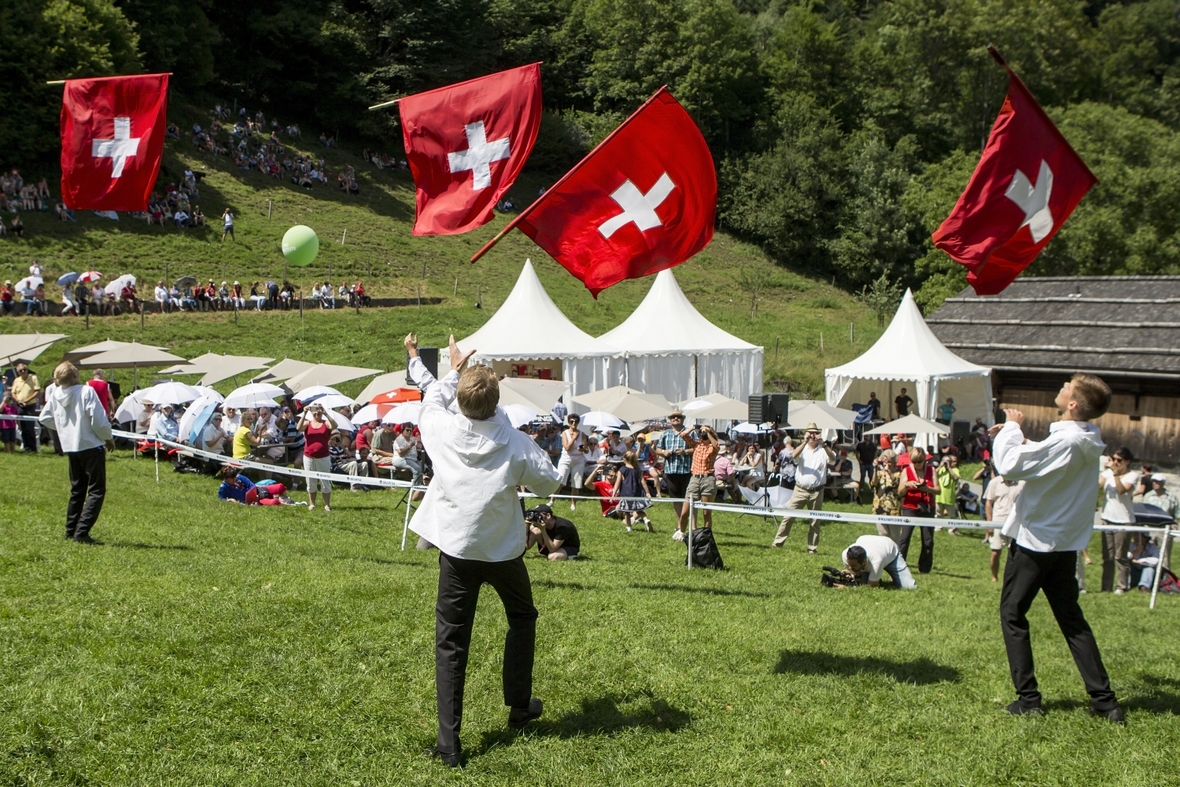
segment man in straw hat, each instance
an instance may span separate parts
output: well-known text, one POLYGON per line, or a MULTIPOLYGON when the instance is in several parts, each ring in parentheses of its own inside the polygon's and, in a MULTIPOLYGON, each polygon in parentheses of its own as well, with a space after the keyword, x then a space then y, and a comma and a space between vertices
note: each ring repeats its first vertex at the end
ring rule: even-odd
MULTIPOLYGON (((795 510, 806 509, 814 511, 822 509, 824 490, 827 481, 829 465, 833 464, 837 458, 834 452, 822 441, 821 433, 816 423, 812 422, 805 426, 805 438, 794 450, 792 455, 797 467, 795 489, 786 508, 795 510)), ((783 547, 792 529, 793 518, 789 516, 783 518, 772 544, 776 548, 783 547)), ((810 523, 807 548, 808 554, 816 554, 820 537, 819 520, 813 518, 810 523)))
POLYGON ((671 498, 683 500, 674 504, 677 512, 678 524, 672 535, 674 540, 681 541, 685 538, 687 520, 690 504, 686 499, 691 478, 692 451, 681 435, 684 424, 685 416, 680 409, 676 408, 669 415, 670 427, 659 435, 651 444, 653 452, 656 456, 664 458, 663 475, 671 498))

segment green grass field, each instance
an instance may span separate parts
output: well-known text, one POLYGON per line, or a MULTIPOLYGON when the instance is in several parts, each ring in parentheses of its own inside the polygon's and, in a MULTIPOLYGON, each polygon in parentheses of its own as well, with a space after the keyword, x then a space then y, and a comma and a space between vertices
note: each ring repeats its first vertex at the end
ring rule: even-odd
POLYGON ((535 693, 546 700, 545 718, 524 734, 508 733, 499 696, 499 663, 505 622, 491 590, 481 602, 469 671, 464 743, 470 759, 463 772, 451 772, 420 754, 434 739, 433 607, 436 555, 399 549, 403 518, 398 492, 336 493, 332 513, 238 507, 216 501, 214 481, 166 472, 157 486, 152 463, 120 453, 110 461, 110 493, 95 534, 104 545, 86 548, 61 539, 67 483, 63 458, 0 455, 6 491, 0 502, 0 781, 4 785, 392 785, 450 783, 592 785, 774 784, 1147 785, 1174 783, 1180 674, 1174 647, 1180 604, 1166 596, 1152 613, 1144 597, 1091 594, 1082 598, 1130 721, 1124 729, 1090 718, 1080 680, 1043 600, 1033 610, 1034 646, 1049 715, 1039 719, 1012 719, 999 708, 1012 697, 997 619, 998 587, 987 579, 987 550, 976 537, 936 535, 935 571, 914 592, 821 589, 818 570, 866 527, 827 526, 818 557, 807 557, 798 532, 785 550, 770 550, 772 522, 719 515, 715 527, 727 571, 685 570, 682 547, 670 541, 671 510, 653 511, 659 533, 628 533, 584 503, 575 514, 587 560, 563 564, 528 558, 540 615, 535 693))

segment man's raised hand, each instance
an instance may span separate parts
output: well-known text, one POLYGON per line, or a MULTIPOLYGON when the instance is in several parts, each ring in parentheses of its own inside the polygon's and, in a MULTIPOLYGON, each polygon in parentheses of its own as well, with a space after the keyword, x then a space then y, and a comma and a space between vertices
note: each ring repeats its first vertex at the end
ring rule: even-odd
POLYGON ((452 371, 459 372, 465 367, 470 357, 475 354, 475 350, 471 350, 462 355, 452 333, 449 338, 449 349, 452 371))
POLYGON ((412 332, 407 334, 403 342, 404 346, 406 349, 410 358, 414 358, 418 357, 417 338, 412 332))

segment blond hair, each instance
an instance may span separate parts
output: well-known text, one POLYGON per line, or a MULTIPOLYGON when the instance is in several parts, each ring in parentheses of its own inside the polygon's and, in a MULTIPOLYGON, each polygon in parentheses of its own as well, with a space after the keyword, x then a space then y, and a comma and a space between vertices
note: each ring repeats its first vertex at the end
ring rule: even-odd
POLYGON ((53 382, 60 387, 67 387, 79 384, 79 373, 77 367, 69 361, 62 361, 55 369, 53 373, 53 382))
POLYGON ((625 465, 633 468, 638 469, 637 458, 637 452, 633 450, 629 450, 624 453, 623 458, 625 465))
POLYGON ((927 456, 925 450, 919 447, 913 447, 908 454, 912 463, 921 460, 925 462, 927 456))
POLYGON ((494 415, 499 399, 498 379, 492 368, 484 365, 475 365, 464 369, 460 376, 456 394, 460 410, 464 415, 473 420, 487 420, 494 415))
POLYGON ((1072 400, 1078 404, 1077 413, 1080 420, 1088 421, 1102 416, 1110 406, 1112 392, 1110 388, 1102 379, 1095 375, 1084 373, 1077 373, 1071 378, 1072 386, 1072 400))

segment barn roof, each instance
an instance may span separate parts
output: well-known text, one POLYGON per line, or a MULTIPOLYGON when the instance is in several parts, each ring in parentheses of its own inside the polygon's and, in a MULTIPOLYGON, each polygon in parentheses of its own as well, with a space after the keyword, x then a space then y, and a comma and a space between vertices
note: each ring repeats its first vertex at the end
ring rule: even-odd
POLYGON ((978 296, 969 288, 948 300, 925 320, 936 336, 952 351, 971 362, 1004 371, 1081 371, 1133 377, 1180 377, 1180 276, 1093 276, 1019 278, 998 296, 978 296))

